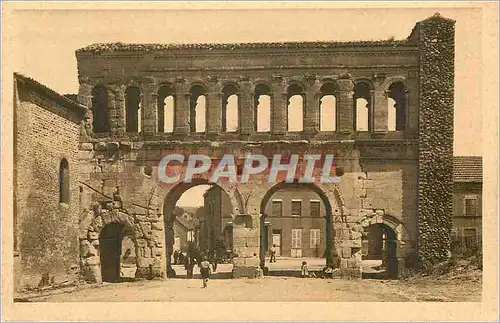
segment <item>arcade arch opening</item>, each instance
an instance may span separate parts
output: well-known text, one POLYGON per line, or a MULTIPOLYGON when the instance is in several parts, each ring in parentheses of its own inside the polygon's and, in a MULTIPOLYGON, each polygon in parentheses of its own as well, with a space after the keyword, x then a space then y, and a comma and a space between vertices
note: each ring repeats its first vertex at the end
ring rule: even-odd
POLYGON ((205 256, 212 266, 212 277, 217 278, 230 278, 232 270, 232 219, 233 205, 228 195, 219 185, 203 180, 195 180, 191 183, 181 183, 174 187, 166 196, 163 209, 165 230, 167 278, 192 278, 199 274, 199 264, 205 256))
POLYGON ((260 232, 260 263, 266 275, 300 275, 302 263, 306 261, 309 273, 320 272, 326 267, 334 267, 333 226, 332 209, 328 200, 317 186, 313 184, 297 183, 287 183, 283 182, 270 189, 264 197, 261 204, 260 232))

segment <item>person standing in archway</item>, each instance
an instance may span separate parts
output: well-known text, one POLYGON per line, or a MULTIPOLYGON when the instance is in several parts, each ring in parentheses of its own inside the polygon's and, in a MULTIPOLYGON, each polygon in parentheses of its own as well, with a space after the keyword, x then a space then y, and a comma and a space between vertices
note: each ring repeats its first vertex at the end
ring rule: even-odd
POLYGON ((270 251, 271 253, 270 263, 275 262, 276 262, 276 246, 277 245, 273 244, 270 251))

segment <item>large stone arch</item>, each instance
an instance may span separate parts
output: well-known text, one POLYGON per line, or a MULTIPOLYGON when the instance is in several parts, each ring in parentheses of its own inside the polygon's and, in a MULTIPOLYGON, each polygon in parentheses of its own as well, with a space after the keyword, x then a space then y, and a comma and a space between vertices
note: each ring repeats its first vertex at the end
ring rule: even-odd
MULTIPOLYGON (((339 188, 335 184, 309 183, 300 183, 314 191, 328 202, 331 209, 331 213, 334 217, 344 215, 345 203, 339 188)), ((248 198, 245 204, 245 209, 248 214, 260 214, 261 204, 268 194, 269 197, 282 186, 284 182, 270 183, 264 181, 253 187, 252 191, 248 193, 248 198)))
POLYGON ((102 283, 99 252, 99 237, 102 230, 110 223, 118 223, 122 225, 133 233, 132 238, 135 248, 137 269, 135 275, 136 278, 157 277, 163 276, 161 265, 163 239, 160 233, 163 229, 163 225, 158 225, 160 219, 157 214, 132 214, 122 207, 121 202, 117 201, 102 201, 93 203, 92 210, 88 210, 87 215, 80 225, 80 260, 82 279, 90 283, 95 282, 102 283))
MULTIPOLYGON (((318 194, 325 207, 327 216, 326 223, 326 232, 327 236, 325 245, 327 252, 326 263, 330 266, 334 266, 338 265, 339 249, 337 245, 336 230, 337 224, 343 221, 345 213, 345 204, 341 194, 338 188, 335 184, 309 183, 299 183, 296 179, 293 183, 289 183, 282 181, 275 183, 269 183, 265 182, 254 186, 253 190, 249 193, 246 208, 253 222, 259 222, 259 232, 262 229, 264 220, 263 211, 267 203, 273 194, 282 188, 286 188, 289 185, 297 185, 308 189, 318 194)), ((265 250, 263 250, 263 241, 261 241, 259 253, 260 257, 260 267, 264 266, 265 250)), ((260 241, 263 235, 260 232, 260 241)), ((258 227, 254 223, 253 227, 258 227)))
POLYGON ((210 181, 208 175, 204 174, 202 177, 194 179, 189 183, 179 182, 164 188, 164 196, 162 209, 164 230, 165 252, 166 262, 161 266, 166 270, 167 274, 171 269, 170 261, 173 252, 174 236, 173 226, 174 224, 174 220, 172 216, 174 208, 178 200, 184 192, 193 187, 200 185, 215 185, 221 188, 226 193, 230 200, 232 205, 232 210, 231 215, 234 220, 238 214, 243 214, 245 209, 244 206, 242 196, 237 185, 233 183, 226 183, 222 182, 214 183, 210 181))
POLYGON ((168 186, 162 185, 163 192, 164 194, 162 211, 165 209, 165 203, 171 202, 175 203, 185 191, 192 187, 199 185, 216 185, 220 187, 227 195, 231 201, 232 207, 232 214, 233 218, 238 214, 245 214, 246 209, 243 201, 243 197, 239 187, 236 183, 228 183, 220 182, 214 183, 210 181, 210 177, 205 173, 198 178, 194 179, 189 183, 179 182, 168 186))

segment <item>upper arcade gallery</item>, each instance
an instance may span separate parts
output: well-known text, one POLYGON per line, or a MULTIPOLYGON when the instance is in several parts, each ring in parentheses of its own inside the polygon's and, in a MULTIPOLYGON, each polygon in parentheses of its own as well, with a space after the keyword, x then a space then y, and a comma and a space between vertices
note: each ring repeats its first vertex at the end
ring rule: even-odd
POLYGON ((247 138, 264 139, 280 137, 341 139, 354 137, 369 138, 374 134, 397 138, 415 138, 418 128, 419 84, 419 48, 413 32, 407 40, 335 43, 330 42, 227 44, 192 44, 186 45, 128 44, 118 43, 90 45, 76 51, 80 87, 78 101, 91 109, 92 115, 87 119, 97 137, 137 135, 147 136, 156 135, 166 138, 185 136, 199 138, 216 136, 221 139, 247 138))
POLYGON ((273 91, 268 82, 261 81, 254 85, 250 93, 244 91, 238 82, 227 82, 220 85, 221 90, 217 92, 210 92, 207 85, 200 82, 190 84, 188 93, 183 93, 176 88, 176 84, 162 83, 148 101, 143 99, 145 94, 140 85, 123 86, 112 89, 102 84, 95 85, 91 90, 93 119, 92 124, 93 132, 97 134, 108 133, 141 133, 145 128, 153 126, 153 133, 167 133, 185 132, 194 134, 215 133, 241 134, 244 129, 250 130, 246 134, 264 133, 279 134, 304 132, 310 134, 321 132, 329 133, 378 132, 404 131, 408 121, 409 92, 404 82, 404 77, 392 77, 390 81, 378 86, 372 81, 366 78, 356 80, 346 79, 339 82, 331 77, 324 77, 310 85, 298 81, 286 82, 284 91, 273 91), (179 110, 187 108, 187 114, 179 110), (187 127, 186 131, 182 131, 182 125, 187 127))

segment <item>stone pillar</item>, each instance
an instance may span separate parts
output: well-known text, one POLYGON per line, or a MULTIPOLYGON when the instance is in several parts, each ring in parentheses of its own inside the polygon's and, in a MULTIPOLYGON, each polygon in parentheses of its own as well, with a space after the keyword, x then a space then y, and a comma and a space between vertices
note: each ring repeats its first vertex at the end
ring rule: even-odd
POLYGON ((239 121, 239 130, 240 134, 245 136, 253 133, 255 128, 255 109, 254 105, 253 100, 254 93, 252 93, 252 87, 248 79, 243 79, 239 84, 241 89, 238 97, 239 103, 239 118, 241 118, 239 121))
POLYGON ((79 88, 78 99, 77 97, 78 102, 88 108, 87 118, 87 122, 91 127, 93 124, 92 103, 92 91, 93 85, 89 83, 85 82, 81 82, 79 88))
POLYGON ((223 95, 220 91, 217 81, 211 80, 209 84, 209 92, 207 93, 206 102, 206 131, 207 135, 212 136, 216 136, 220 133, 221 127, 221 117, 222 97, 223 95))
POLYGON ((254 278, 262 276, 262 270, 260 267, 260 260, 259 256, 260 252, 260 214, 244 215, 238 214, 233 221, 233 250, 236 256, 233 260, 233 278, 246 277, 254 278))
POLYGON ((156 101, 153 96, 155 88, 153 79, 147 79, 143 81, 141 107, 142 116, 141 121, 142 123, 141 132, 147 135, 152 135, 156 133, 157 121, 157 110, 156 101))
POLYGON ((281 136, 285 134, 287 130, 287 92, 283 92, 282 77, 280 76, 274 76, 271 90, 272 92, 271 119, 271 134, 277 136, 281 136))
POLYGON ((353 100, 353 91, 354 85, 350 77, 351 76, 345 76, 338 80, 338 85, 339 87, 337 96, 338 104, 337 103, 339 119, 339 125, 338 129, 340 133, 351 133, 353 130, 353 117, 354 113, 353 100))
POLYGON ((79 88, 78 98, 77 99, 79 103, 83 105, 89 109, 92 109, 92 91, 93 85, 89 83, 83 82, 81 82, 79 88))
POLYGON ((182 78, 177 80, 176 91, 176 95, 175 114, 174 131, 173 131, 175 135, 185 136, 189 131, 189 119, 190 99, 191 95, 189 91, 187 82, 182 78))
POLYGON ((380 85, 375 89, 372 101, 373 111, 374 111, 373 120, 373 129, 374 133, 378 133, 382 134, 388 132, 388 94, 385 90, 383 86, 380 85))
POLYGON ((125 91, 123 86, 120 85, 116 87, 115 92, 115 99, 116 121, 116 134, 119 135, 123 135, 125 132, 126 127, 125 122, 125 96, 124 91, 125 91))
POLYGON ((109 87, 108 88, 108 114, 109 118, 110 134, 112 136, 116 135, 117 123, 117 111, 115 105, 115 94, 113 90, 109 87))
POLYGON ((320 124, 320 101, 319 103, 320 94, 318 91, 319 86, 319 82, 311 79, 310 86, 306 92, 306 101, 304 107, 304 126, 303 131, 308 134, 315 134, 319 132, 320 124))
MULTIPOLYGON (((340 276, 344 278, 353 279, 360 279, 362 276, 361 242, 362 233, 360 232, 363 230, 362 226, 350 220, 334 223, 335 235, 335 247, 339 258, 340 276)), ((344 219, 354 219, 355 217, 344 216, 344 219)))

